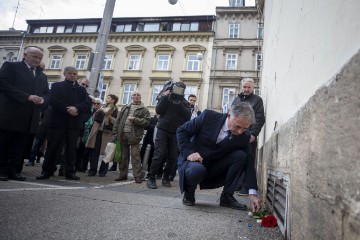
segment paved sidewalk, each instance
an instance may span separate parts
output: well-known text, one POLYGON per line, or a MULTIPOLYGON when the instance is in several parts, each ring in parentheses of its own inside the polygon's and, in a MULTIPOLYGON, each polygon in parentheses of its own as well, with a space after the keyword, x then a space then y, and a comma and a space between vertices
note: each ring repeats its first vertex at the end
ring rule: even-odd
MULTIPOLYGON (((196 206, 190 207, 182 205, 181 201, 182 197, 179 192, 177 178, 172 183, 172 188, 161 187, 161 180, 157 181, 158 189, 147 189, 145 180, 141 185, 135 183, 130 172, 128 181, 120 182, 114 182, 119 172, 110 172, 104 177, 88 177, 86 173, 77 173, 81 181, 69 181, 62 177, 55 176, 48 180, 39 181, 34 178, 41 172, 41 164, 37 164, 33 167, 24 166, 23 174, 28 179, 24 182, 9 181, 0 183, 0 206, 0 215, 8 217, 0 219, 1 233, 1 239, 134 239, 258 239, 274 240, 283 238, 278 228, 264 228, 248 215, 248 211, 239 211, 219 206, 219 199, 222 189, 196 191, 196 206)), ((243 203, 247 203, 247 197, 236 197, 243 203)))

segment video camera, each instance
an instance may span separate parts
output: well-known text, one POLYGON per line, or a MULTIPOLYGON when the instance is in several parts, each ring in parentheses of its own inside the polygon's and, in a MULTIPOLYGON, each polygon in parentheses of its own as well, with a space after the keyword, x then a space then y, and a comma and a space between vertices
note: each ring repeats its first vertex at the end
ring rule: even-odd
POLYGON ((180 100, 184 98, 186 86, 183 82, 176 82, 174 83, 172 79, 169 79, 164 85, 164 87, 160 93, 158 97, 159 99, 162 95, 162 94, 168 90, 170 91, 169 100, 173 102, 179 101, 180 100))

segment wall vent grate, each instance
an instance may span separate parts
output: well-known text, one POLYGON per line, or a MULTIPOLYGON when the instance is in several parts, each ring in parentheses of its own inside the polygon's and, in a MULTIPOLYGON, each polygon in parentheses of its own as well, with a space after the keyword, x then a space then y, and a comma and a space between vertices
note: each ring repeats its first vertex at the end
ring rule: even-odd
POLYGON ((289 179, 289 175, 284 173, 272 171, 268 171, 267 185, 266 198, 266 205, 277 219, 279 228, 283 235, 288 239, 289 239, 287 235, 289 228, 288 219, 287 214, 288 216, 288 196, 290 183, 289 179))

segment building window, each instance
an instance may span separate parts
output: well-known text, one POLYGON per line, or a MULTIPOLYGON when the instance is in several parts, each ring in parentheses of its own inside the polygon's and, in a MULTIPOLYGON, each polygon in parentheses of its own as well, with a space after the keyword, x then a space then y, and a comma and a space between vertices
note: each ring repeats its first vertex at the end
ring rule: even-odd
POLYGON ((134 92, 136 88, 136 84, 125 84, 124 86, 124 90, 123 94, 122 103, 124 105, 128 104, 132 102, 131 96, 132 92, 134 92))
POLYGON ((197 96, 197 86, 195 86, 187 85, 185 90, 184 97, 186 99, 188 99, 188 96, 191 94, 195 94, 193 95, 197 96))
POLYGON ((72 33, 73 30, 73 26, 71 25, 67 26, 66 25, 65 32, 66 33, 72 33))
POLYGON ((81 24, 80 26, 76 26, 75 32, 77 33, 81 33, 83 31, 83 27, 81 24))
POLYGON ((115 31, 118 32, 131 32, 132 30, 132 24, 127 24, 123 25, 125 24, 119 24, 121 25, 117 25, 115 31))
POLYGON ((155 32, 159 31, 160 25, 159 23, 146 23, 144 29, 145 32, 150 31, 155 32))
POLYGON ((43 26, 41 27, 36 27, 33 31, 33 33, 53 33, 54 27, 55 26, 43 26))
POLYGON ((158 57, 157 61, 156 70, 164 71, 169 70, 169 67, 170 55, 165 55, 159 54, 158 57))
POLYGON ((3 59, 6 61, 12 62, 17 61, 17 59, 14 54, 13 52, 8 52, 10 53, 7 53, 5 57, 3 59))
POLYGON ((83 29, 83 32, 86 33, 93 32, 97 32, 98 28, 98 25, 85 25, 83 29))
POLYGON ((262 70, 261 69, 262 63, 262 54, 256 54, 256 55, 255 70, 258 71, 262 70))
POLYGON ((262 23, 258 23, 257 36, 258 39, 263 39, 264 24, 262 23))
POLYGON ((140 68, 140 56, 141 58, 140 54, 133 54, 135 55, 130 55, 129 58, 128 70, 139 70, 140 68))
POLYGON ((164 85, 153 85, 153 89, 151 102, 151 106, 156 106, 157 102, 156 97, 157 99, 157 97, 161 91, 163 89, 164 85))
POLYGON ((104 58, 103 69, 104 70, 110 70, 112 69, 113 55, 106 54, 104 58))
POLYGON ((105 101, 107 88, 108 84, 107 83, 103 83, 102 85, 102 89, 100 93, 99 97, 104 103, 105 101))
POLYGON ((65 26, 57 26, 56 31, 56 33, 64 33, 65 29, 65 26))
POLYGON ((239 36, 240 24, 236 24, 232 23, 230 24, 229 25, 229 38, 239 38, 239 36))
POLYGON ((188 55, 187 68, 186 70, 189 71, 199 71, 200 69, 200 62, 197 57, 197 55, 188 55))
POLYGON ((82 33, 97 32, 97 30, 98 26, 96 25, 80 25, 76 26, 76 28, 75 32, 80 33, 82 33))
POLYGON ((171 31, 171 26, 170 28, 171 24, 167 22, 161 22, 160 25, 160 31, 171 31))
POLYGON ((76 55, 75 66, 78 70, 85 69, 86 67, 86 55, 82 55, 78 54, 80 55, 76 55))
POLYGON ((47 26, 45 27, 41 27, 40 29, 40 33, 53 33, 54 27, 52 26, 47 26))
POLYGON ((226 54, 226 64, 225 69, 228 70, 236 70, 237 64, 237 54, 226 54))
POLYGON ((50 69, 60 69, 61 65, 61 63, 62 55, 52 55, 51 58, 50 69))
POLYGON ((234 100, 236 95, 235 94, 235 88, 230 88, 224 87, 223 90, 222 104, 223 112, 227 112, 230 108, 232 103, 234 100))
POLYGON ((176 22, 178 23, 173 23, 172 31, 198 31, 199 29, 199 22, 186 22, 180 23, 182 22, 176 22))
POLYGON ((136 30, 138 32, 143 32, 144 30, 144 25, 146 24, 142 23, 137 23, 136 30))
POLYGON ((244 5, 244 0, 231 0, 229 1, 230 7, 243 7, 244 5))

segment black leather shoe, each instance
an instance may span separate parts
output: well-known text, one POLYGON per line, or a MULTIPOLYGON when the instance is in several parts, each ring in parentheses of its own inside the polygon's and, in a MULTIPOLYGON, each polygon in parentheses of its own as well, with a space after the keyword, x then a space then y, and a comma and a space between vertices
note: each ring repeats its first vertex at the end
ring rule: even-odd
POLYGON ((30 161, 29 159, 28 163, 25 164, 25 166, 34 166, 34 161, 30 161))
POLYGON ((74 174, 70 174, 72 175, 68 175, 67 174, 66 179, 71 180, 80 180, 80 177, 79 177, 74 174))
POLYGON ((165 187, 171 187, 171 184, 169 180, 167 179, 162 179, 162 185, 165 187))
POLYGON ((156 180, 153 178, 149 178, 147 182, 147 187, 151 189, 157 189, 156 180))
POLYGON ((221 194, 220 201, 220 206, 227 207, 238 210, 247 210, 247 206, 239 203, 234 196, 224 192, 221 194))
POLYGON ((16 174, 9 174, 8 179, 12 180, 21 181, 25 181, 26 179, 27 178, 22 176, 18 173, 14 173, 16 174))
POLYGON ((8 181, 8 176, 6 175, 0 174, 0 181, 8 181))
POLYGON ((97 173, 91 170, 88 171, 88 176, 95 176, 96 174, 97 173))
POLYGON ((41 175, 36 177, 37 180, 42 180, 49 179, 50 178, 50 174, 42 172, 41 175))
POLYGON ((185 191, 183 198, 182 203, 187 206, 194 206, 195 204, 195 198, 193 193, 190 193, 185 191))

